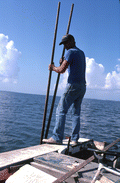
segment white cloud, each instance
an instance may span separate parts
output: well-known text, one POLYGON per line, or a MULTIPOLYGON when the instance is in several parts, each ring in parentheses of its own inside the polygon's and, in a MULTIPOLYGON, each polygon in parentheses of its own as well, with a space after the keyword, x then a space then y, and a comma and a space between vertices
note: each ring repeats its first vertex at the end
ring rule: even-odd
POLYGON ((90 58, 86 57, 86 77, 87 87, 90 88, 94 89, 95 88, 100 88, 104 87, 105 79, 104 68, 105 67, 101 64, 96 63, 94 59, 92 58, 90 58))
POLYGON ((105 88, 108 89, 120 89, 120 73, 115 72, 117 71, 112 71, 112 75, 111 73, 108 73, 105 79, 105 88))
MULTIPOLYGON (((112 71, 112 73, 109 73, 105 74, 104 70, 105 70, 103 65, 95 62, 94 58, 90 58, 86 57, 86 76, 87 88, 90 89, 100 89, 104 90, 117 89, 117 90, 120 89, 120 64, 116 65, 115 67, 116 71, 112 71)), ((61 81, 59 85, 59 91, 64 89, 66 85, 67 82, 68 72, 64 73, 66 74, 61 75, 61 81)), ((120 59, 117 60, 120 61, 120 59)))
POLYGON ((116 65, 116 68, 119 73, 120 71, 120 65, 116 65))
POLYGON ((65 87, 67 83, 68 74, 68 70, 67 69, 65 73, 61 75, 61 81, 58 87, 59 90, 61 90, 65 89, 65 87))
POLYGON ((11 40, 12 41, 8 41, 8 36, 3 35, 5 34, 0 34, 0 80, 3 82, 10 82, 17 83, 17 81, 19 69, 17 61, 19 58, 21 54, 14 46, 14 42, 11 40))
MULTIPOLYGON (((105 89, 120 89, 120 64, 117 64, 115 67, 116 71, 112 71, 112 73, 108 73, 106 76, 105 81, 105 89)), ((120 61, 120 59, 117 60, 120 61)))

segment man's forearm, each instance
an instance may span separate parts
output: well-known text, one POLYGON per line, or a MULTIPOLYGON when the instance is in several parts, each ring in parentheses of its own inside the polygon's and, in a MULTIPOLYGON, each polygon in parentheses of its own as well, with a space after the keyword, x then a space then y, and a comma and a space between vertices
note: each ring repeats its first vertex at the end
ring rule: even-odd
POLYGON ((49 70, 56 71, 54 72, 60 73, 64 73, 68 67, 69 64, 65 59, 62 64, 58 67, 57 68, 54 64, 50 64, 49 66, 49 70))
POLYGON ((61 66, 57 67, 54 66, 53 68, 53 72, 54 71, 58 73, 64 73, 66 69, 61 68, 61 66))

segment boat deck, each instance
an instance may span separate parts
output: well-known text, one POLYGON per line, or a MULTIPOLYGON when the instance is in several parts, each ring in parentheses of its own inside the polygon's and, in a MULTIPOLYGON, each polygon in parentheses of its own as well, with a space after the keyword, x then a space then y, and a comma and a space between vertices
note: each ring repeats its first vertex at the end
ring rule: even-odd
MULTIPOLYGON (((5 182, 8 183, 13 183, 16 179, 20 180, 24 179, 24 183, 25 183, 25 180, 28 181, 27 179, 29 176, 29 181, 33 182, 33 179, 37 181, 37 183, 42 182, 53 182, 58 178, 59 178, 63 175, 68 172, 73 168, 84 162, 85 160, 70 156, 66 155, 65 154, 68 147, 67 145, 68 141, 64 140, 63 144, 61 145, 44 144, 35 146, 7 152, 1 153, 0 154, 0 170, 17 165, 19 163, 25 163, 25 165, 20 168, 19 171, 14 174, 5 182), (27 163, 28 160, 28 165, 27 163)), ((84 182, 86 183, 90 183, 97 171, 98 167, 98 163, 92 162, 88 164, 65 181, 71 183, 73 183, 79 181, 82 183, 84 182)), ((116 182, 120 180, 120 176, 117 176, 107 172, 105 171, 101 174, 103 174, 102 178, 104 177, 103 183, 104 182, 111 183, 116 182)), ((73 154, 80 151, 81 145, 85 146, 84 145, 92 142, 88 139, 82 139, 83 138, 79 139, 80 143, 76 146, 70 146, 69 149, 70 154, 73 154)), ((98 147, 102 149, 102 146, 98 147)))
MULTIPOLYGON (((67 140, 64 140, 63 145, 59 145, 45 144, 38 145, 30 147, 20 149, 6 152, 0 153, 0 170, 1 170, 8 167, 8 166, 13 165, 19 162, 22 162, 26 160, 29 160, 37 156, 42 155, 48 153, 57 151, 57 152, 65 154, 64 153, 63 151, 67 148, 67 142, 68 144, 67 140)), ((80 137, 79 142, 86 142, 90 140, 88 139, 83 139, 81 138, 80 137)))

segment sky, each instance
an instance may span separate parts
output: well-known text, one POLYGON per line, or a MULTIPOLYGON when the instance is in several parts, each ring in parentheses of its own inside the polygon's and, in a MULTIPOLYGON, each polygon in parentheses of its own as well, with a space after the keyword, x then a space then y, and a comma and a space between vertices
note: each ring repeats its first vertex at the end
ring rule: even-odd
MULTIPOLYGON (((44 0, 46 1, 38 0, 1 0, 0 3, 0 91, 8 91, 24 93, 46 95, 49 75, 48 65, 51 63, 51 59, 53 43, 58 3, 60 1, 54 0, 44 0)), ((62 55, 63 45, 59 46, 62 36, 66 34, 67 27, 72 3, 74 3, 73 13, 69 33, 75 37, 76 45, 79 48, 84 51, 86 58, 86 72, 87 90, 84 98, 107 100, 115 100, 120 101, 120 4, 119 0, 61 0, 57 35, 54 58, 54 62, 56 66, 59 66, 59 61, 62 55)), ((61 75, 57 95, 61 95, 63 93, 67 80, 67 70, 66 73, 61 75)), ((52 72, 50 95, 53 95, 55 85, 57 76, 57 73, 52 72)))

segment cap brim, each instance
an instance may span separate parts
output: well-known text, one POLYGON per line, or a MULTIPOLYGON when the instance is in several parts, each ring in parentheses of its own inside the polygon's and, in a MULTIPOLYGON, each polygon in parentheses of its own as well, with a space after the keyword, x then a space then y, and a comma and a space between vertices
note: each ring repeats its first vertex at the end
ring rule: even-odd
POLYGON ((64 43, 64 42, 60 42, 59 45, 65 44, 64 43))
POLYGON ((59 45, 64 44, 68 42, 68 40, 64 40, 66 41, 61 41, 59 44, 59 45))

